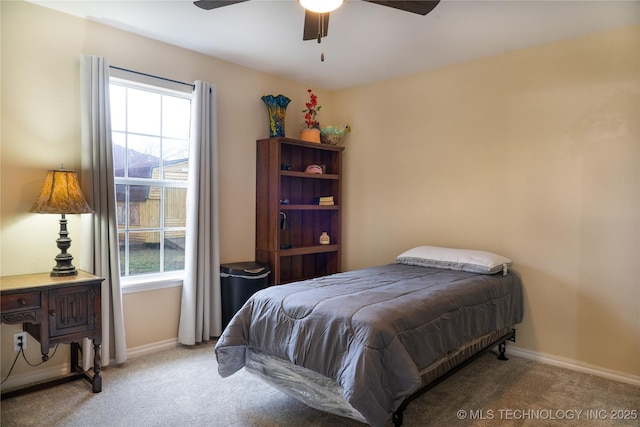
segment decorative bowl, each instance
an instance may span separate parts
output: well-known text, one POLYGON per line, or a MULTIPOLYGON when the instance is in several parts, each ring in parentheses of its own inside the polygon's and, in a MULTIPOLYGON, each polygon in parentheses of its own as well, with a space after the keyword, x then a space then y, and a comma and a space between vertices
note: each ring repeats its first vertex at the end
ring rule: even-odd
POLYGON ((346 137, 350 133, 351 129, 350 125, 342 126, 329 125, 325 126, 320 126, 320 136, 321 142, 325 144, 336 145, 340 144, 346 137))

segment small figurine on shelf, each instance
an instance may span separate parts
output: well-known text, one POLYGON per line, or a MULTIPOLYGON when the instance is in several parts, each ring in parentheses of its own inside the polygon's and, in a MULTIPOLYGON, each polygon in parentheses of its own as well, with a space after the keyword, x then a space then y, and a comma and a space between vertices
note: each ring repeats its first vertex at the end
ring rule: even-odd
POLYGON ((305 173, 316 174, 323 174, 322 166, 313 164, 314 165, 308 165, 305 170, 305 173))
POLYGON ((319 239, 319 244, 322 245, 329 245, 330 243, 330 237, 325 230, 321 235, 319 239))

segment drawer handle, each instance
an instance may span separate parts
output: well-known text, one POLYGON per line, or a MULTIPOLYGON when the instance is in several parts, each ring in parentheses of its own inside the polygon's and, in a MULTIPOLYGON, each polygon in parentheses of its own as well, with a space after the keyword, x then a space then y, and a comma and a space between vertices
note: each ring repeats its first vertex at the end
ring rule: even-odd
POLYGON ((54 310, 50 310, 49 312, 50 316, 55 317, 56 315, 56 311, 54 310))
POLYGON ((19 304, 23 306, 27 304, 27 303, 26 299, 22 298, 19 298, 18 301, 19 304))

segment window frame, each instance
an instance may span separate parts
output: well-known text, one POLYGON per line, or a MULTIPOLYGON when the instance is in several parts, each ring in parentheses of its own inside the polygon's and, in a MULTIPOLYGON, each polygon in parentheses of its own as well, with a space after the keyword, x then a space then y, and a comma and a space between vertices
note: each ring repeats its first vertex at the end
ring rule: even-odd
MULTIPOLYGON (((192 88, 187 85, 178 85, 174 82, 167 81, 149 76, 132 73, 121 70, 112 70, 109 83, 111 88, 112 84, 145 91, 187 99, 192 104, 192 88)), ((183 286, 184 269, 151 273, 146 273, 126 276, 120 263, 121 273, 120 280, 123 294, 159 289, 183 286)), ((165 208, 164 204, 165 188, 188 188, 188 180, 182 181, 178 180, 129 177, 122 177, 114 176, 115 185, 141 185, 160 188, 161 199, 160 210, 160 227, 149 229, 136 227, 135 231, 160 231, 160 241, 163 242, 165 231, 184 231, 186 236, 187 229, 186 222, 184 227, 163 227, 164 223, 165 208)), ((129 232, 129 222, 127 218, 124 222, 125 228, 117 228, 116 233, 129 232)), ((162 267, 164 259, 164 243, 160 247, 160 262, 162 267)), ((159 164, 160 177, 164 176, 163 172, 164 164, 161 157, 159 164)), ((129 208, 123 211, 128 218, 129 208)), ((129 193, 127 190, 127 207, 130 206, 128 201, 129 193)), ((129 252, 128 243, 124 249, 129 252)))

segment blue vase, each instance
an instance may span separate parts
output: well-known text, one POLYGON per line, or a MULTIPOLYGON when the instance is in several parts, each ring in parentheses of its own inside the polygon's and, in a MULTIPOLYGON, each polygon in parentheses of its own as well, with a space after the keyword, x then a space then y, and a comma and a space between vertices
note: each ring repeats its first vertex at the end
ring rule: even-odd
POLYGON ((272 95, 265 95, 261 97, 267 108, 269 116, 270 130, 270 137, 285 137, 285 116, 286 108, 291 100, 287 97, 281 94, 276 96, 272 95))

